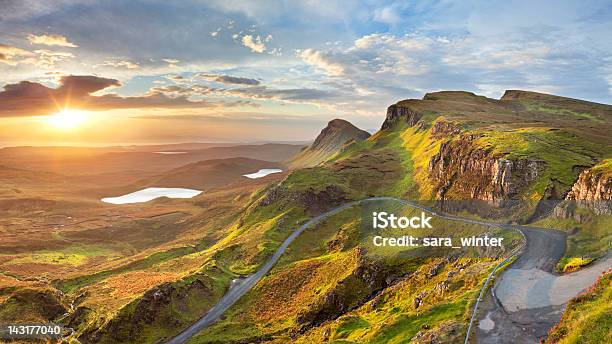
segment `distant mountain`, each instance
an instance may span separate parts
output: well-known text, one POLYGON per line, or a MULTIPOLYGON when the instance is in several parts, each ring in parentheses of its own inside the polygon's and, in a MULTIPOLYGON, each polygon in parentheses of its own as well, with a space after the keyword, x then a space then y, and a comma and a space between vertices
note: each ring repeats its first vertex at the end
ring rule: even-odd
MULTIPOLYGON (((67 175, 112 173, 130 171, 144 171, 156 174, 191 163, 206 160, 242 157, 267 161, 285 161, 299 152, 305 146, 289 144, 253 144, 246 145, 215 147, 193 150, 187 150, 176 147, 169 150, 182 154, 163 154, 153 151, 132 151, 128 150, 110 151, 106 149, 67 147, 19 147, 0 149, 0 161, 11 161, 11 167, 58 173, 67 175)), ((163 149, 159 151, 166 151, 169 149, 163 149)))
POLYGON ((207 160, 189 164, 172 170, 165 173, 151 184, 154 186, 165 187, 180 187, 204 190, 224 185, 242 179, 244 174, 254 173, 261 169, 268 168, 278 168, 280 164, 266 161, 239 157, 235 158, 207 160))
POLYGON ((370 137, 369 133, 358 128, 346 120, 338 119, 334 119, 325 127, 310 146, 303 150, 289 162, 290 167, 295 168, 307 167, 316 165, 324 161, 340 150, 343 146, 352 141, 363 141, 370 137))

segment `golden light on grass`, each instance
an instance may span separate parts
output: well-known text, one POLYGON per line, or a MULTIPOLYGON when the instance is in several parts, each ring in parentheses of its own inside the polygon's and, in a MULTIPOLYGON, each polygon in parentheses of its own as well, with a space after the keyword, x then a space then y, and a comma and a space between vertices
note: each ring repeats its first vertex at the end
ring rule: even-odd
POLYGON ((66 130, 73 129, 77 127, 87 119, 87 114, 83 111, 72 109, 65 109, 51 116, 47 119, 47 123, 54 127, 59 129, 66 130))

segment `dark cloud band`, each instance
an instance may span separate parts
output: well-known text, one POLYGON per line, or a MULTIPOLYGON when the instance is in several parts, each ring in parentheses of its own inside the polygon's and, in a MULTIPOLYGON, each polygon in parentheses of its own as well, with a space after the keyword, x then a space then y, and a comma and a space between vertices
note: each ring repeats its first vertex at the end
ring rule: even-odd
POLYGON ((189 108, 219 106, 224 106, 224 103, 212 103, 204 100, 192 101, 186 95, 170 96, 163 92, 154 90, 142 96, 124 97, 114 94, 107 94, 99 96, 93 95, 93 93, 113 87, 118 87, 122 85, 118 80, 93 76, 81 76, 69 75, 60 78, 60 86, 56 88, 51 88, 36 82, 24 81, 14 84, 4 85, 4 91, 0 92, 0 117, 12 117, 46 115, 60 110, 67 107, 88 110, 104 110, 134 108, 189 108))

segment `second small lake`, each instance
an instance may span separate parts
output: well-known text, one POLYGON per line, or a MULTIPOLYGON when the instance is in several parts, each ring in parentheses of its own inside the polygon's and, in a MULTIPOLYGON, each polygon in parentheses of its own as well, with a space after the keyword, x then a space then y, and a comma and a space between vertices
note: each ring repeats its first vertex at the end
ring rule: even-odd
POLYGON ((147 202, 160 197, 177 198, 191 198, 203 193, 199 190, 180 188, 163 188, 152 187, 144 189, 135 192, 120 196, 103 198, 100 201, 113 204, 123 204, 147 202))
POLYGON ((261 178, 274 173, 279 173, 283 171, 280 169, 260 169, 260 170, 254 173, 242 175, 244 176, 252 179, 261 178))

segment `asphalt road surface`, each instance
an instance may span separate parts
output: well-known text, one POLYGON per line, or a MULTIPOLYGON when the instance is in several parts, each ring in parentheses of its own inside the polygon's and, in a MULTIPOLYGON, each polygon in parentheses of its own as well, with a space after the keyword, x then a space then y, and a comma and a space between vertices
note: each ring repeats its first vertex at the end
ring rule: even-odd
POLYGON ((476 342, 480 344, 505 344, 538 343, 560 319, 564 308, 567 302, 592 284, 602 272, 612 268, 612 259, 608 256, 601 259, 591 266, 571 274, 559 275, 554 272, 555 264, 564 255, 566 243, 566 234, 560 231, 522 226, 508 226, 522 231, 526 238, 526 247, 520 256, 502 276, 485 298, 479 313, 479 324, 476 330, 476 342))

